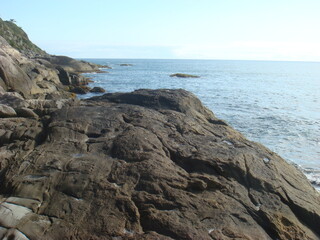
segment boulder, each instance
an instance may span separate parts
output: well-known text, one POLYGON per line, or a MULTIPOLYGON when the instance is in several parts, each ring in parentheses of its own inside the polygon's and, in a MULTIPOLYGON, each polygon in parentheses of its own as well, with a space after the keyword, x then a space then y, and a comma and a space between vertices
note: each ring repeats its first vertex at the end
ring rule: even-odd
MULTIPOLYGON (((6 92, 0 84, 0 96, 6 93, 6 92)), ((1 78, 0 80, 1 82, 1 78)))
POLYGON ((15 110, 9 106, 2 104, 0 104, 0 118, 13 117, 15 117, 17 114, 15 110))
POLYGON ((70 88, 70 92, 78 94, 85 94, 91 91, 89 90, 92 89, 86 86, 73 86, 70 88))
POLYGON ((29 239, 202 239, 320 239, 320 196, 301 172, 264 146, 250 141, 223 121, 218 119, 192 94, 183 90, 140 90, 132 93, 107 94, 84 101, 79 105, 64 105, 48 114, 40 121, 24 118, 0 119, 0 136, 1 144, 0 173, 0 233, 4 235, 11 229, 16 229, 29 239))
POLYGON ((48 94, 53 93, 58 91, 65 92, 62 88, 57 88, 61 84, 58 76, 58 72, 53 65, 48 64, 48 65, 41 63, 46 63, 46 61, 36 61, 35 59, 27 57, 12 47, 0 36, 0 86, 6 91, 13 91, 18 92, 26 98, 42 97, 48 94))
POLYGON ((125 63, 121 64, 118 65, 122 66, 133 66, 133 64, 130 64, 125 63))
POLYGON ((30 96, 32 89, 34 85, 29 77, 12 59, 3 49, 0 49, 0 76, 3 82, 4 82, 5 88, 7 90, 13 90, 22 94, 26 97, 30 96))
POLYGON ((88 83, 89 78, 88 80, 88 78, 83 76, 83 75, 76 74, 74 73, 70 73, 70 76, 72 85, 76 86, 80 86, 87 85, 88 83))
POLYGON ((18 117, 33 118, 37 119, 39 117, 32 109, 26 108, 18 108, 20 109, 15 109, 16 113, 17 113, 18 117))
POLYGON ((28 103, 25 100, 19 93, 13 92, 6 92, 2 94, 0 94, 0 104, 4 104, 9 106, 13 108, 17 108, 28 107, 28 103))
POLYGON ((92 93, 104 93, 105 91, 106 90, 100 87, 94 87, 89 91, 92 93))

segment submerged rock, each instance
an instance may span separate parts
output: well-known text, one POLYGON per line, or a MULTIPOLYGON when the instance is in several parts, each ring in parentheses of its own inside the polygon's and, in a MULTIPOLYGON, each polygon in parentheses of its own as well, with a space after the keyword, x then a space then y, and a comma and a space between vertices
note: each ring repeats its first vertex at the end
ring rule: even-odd
POLYGON ((171 74, 170 77, 187 78, 200 78, 200 76, 188 74, 180 73, 174 73, 176 74, 171 74))
POLYGON ((74 104, 64 105, 38 120, 27 118, 0 118, 0 237, 14 231, 28 239, 207 239, 319 239, 320 205, 319 193, 312 187, 304 175, 277 155, 261 145, 248 140, 224 122, 218 119, 192 94, 183 90, 140 90, 130 93, 107 94, 74 104))

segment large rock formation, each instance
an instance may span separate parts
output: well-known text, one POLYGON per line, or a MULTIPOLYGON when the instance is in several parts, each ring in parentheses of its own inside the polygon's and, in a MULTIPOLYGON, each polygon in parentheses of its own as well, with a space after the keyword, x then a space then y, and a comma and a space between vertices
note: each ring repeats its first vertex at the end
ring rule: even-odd
POLYGON ((66 98, 74 96, 67 92, 75 86, 82 86, 88 84, 88 79, 79 74, 85 72, 100 72, 99 67, 104 67, 99 65, 94 64, 83 61, 79 61, 65 56, 53 56, 48 54, 32 43, 25 32, 12 21, 2 21, 0 17, 0 86, 6 91, 14 91, 19 93, 26 98, 66 98))
POLYGON ((92 72, 96 72, 99 71, 98 65, 89 63, 90 62, 83 61, 79 61, 69 57, 65 56, 58 56, 52 55, 48 57, 44 57, 43 59, 48 61, 52 64, 56 66, 60 66, 64 68, 66 71, 74 73, 92 72))
POLYGON ((57 104, 53 101, 28 100, 28 108, 33 110, 40 118, 10 117, 0 119, 0 199, 0 239, 280 239, 319 239, 320 205, 319 193, 315 191, 303 174, 276 154, 259 144, 247 140, 223 121, 218 119, 192 94, 183 90, 140 90, 132 93, 108 94, 85 101, 70 101, 57 104))

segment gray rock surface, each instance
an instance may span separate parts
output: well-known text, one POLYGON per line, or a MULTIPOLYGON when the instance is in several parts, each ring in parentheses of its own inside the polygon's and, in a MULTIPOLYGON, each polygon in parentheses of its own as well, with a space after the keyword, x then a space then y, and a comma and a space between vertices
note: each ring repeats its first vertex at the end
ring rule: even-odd
POLYGON ((80 74, 81 73, 86 72, 99 71, 98 65, 76 60, 71 58, 60 56, 51 56, 47 54, 45 55, 31 58, 26 56, 8 44, 4 38, 0 36, 0 83, 1 91, 12 91, 20 93, 25 98, 45 98, 55 96, 56 99, 73 97, 73 94, 67 92, 68 88, 63 85, 74 86, 83 86, 88 84, 88 79, 80 74))
POLYGON ((9 106, 2 104, 0 104, 0 116, 1 118, 8 117, 15 117, 17 114, 15 110, 9 106))
POLYGON ((223 121, 218 119, 192 94, 183 90, 139 90, 132 93, 107 94, 86 101, 57 103, 52 102, 28 102, 30 108, 42 108, 41 119, 21 118, 0 118, 0 237, 13 234, 24 239, 215 239, 319 239, 320 205, 319 193, 312 187, 303 174, 276 154, 259 144, 249 141, 223 121))
POLYGON ((83 61, 78 61, 72 58, 65 56, 59 56, 51 55, 51 56, 43 58, 41 58, 49 62, 54 65, 59 66, 60 66, 66 70, 68 72, 75 73, 90 72, 94 72, 99 71, 99 69, 98 65, 83 61))

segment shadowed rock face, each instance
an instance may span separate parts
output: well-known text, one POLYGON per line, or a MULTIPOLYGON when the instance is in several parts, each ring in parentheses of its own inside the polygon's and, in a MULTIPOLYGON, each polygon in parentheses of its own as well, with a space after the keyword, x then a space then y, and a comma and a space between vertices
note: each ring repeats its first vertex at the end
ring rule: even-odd
POLYGON ((274 153, 259 144, 249 141, 206 109, 195 96, 183 90, 139 90, 132 93, 109 94, 82 102, 78 105, 68 105, 38 119, 22 118, 0 118, 0 183, 0 239, 10 234, 23 239, 212 239, 319 239, 320 206, 319 193, 314 190, 303 174, 274 153), (11 131, 9 135, 1 132, 4 128, 11 131))

